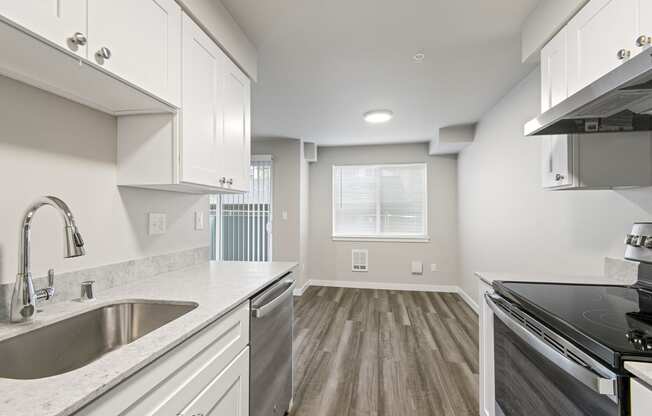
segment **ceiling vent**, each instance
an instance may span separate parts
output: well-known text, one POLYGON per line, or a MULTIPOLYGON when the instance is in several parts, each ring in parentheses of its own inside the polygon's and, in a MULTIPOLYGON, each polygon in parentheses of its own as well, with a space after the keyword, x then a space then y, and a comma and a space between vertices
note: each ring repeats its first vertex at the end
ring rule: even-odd
POLYGON ((368 250, 354 249, 352 252, 352 271, 357 272, 368 272, 368 250))

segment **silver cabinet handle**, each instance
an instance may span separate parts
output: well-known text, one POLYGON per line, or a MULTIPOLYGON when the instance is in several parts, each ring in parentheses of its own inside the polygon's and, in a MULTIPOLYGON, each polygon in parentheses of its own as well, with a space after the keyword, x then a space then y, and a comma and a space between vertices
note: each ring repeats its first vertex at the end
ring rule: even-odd
POLYGON ((261 318, 267 315, 282 303, 289 297, 293 296, 293 291, 296 285, 296 281, 292 279, 284 282, 288 287, 278 296, 272 300, 262 305, 258 306, 253 305, 252 310, 253 318, 261 318))
POLYGON ((622 49, 617 52, 617 58, 620 60, 624 60, 629 59, 631 55, 631 51, 626 49, 622 49))
MULTIPOLYGON (((496 302, 505 303, 510 302, 495 294, 485 293, 485 301, 493 312, 495 317, 501 321, 518 337, 536 351, 545 357, 562 370, 592 390, 599 394, 609 396, 612 400, 616 401, 616 375, 612 372, 588 356, 583 357, 581 352, 577 349, 577 353, 583 361, 586 361, 587 367, 580 365, 555 349, 547 343, 541 337, 536 335, 531 331, 522 323, 511 317, 502 307, 498 306, 496 302), (608 378, 601 376, 597 371, 608 377, 608 378)), ((573 348, 569 344, 566 348, 573 348)), ((560 342, 568 342, 564 340, 560 342)))
POLYGON ((106 60, 110 59, 112 55, 111 51, 110 49, 106 47, 102 47, 96 54, 97 56, 106 60))
POLYGON ((84 34, 80 32, 76 32, 70 39, 70 42, 74 45, 84 46, 87 42, 87 38, 84 34))
POLYGON ((636 45, 639 47, 644 47, 648 45, 652 44, 652 37, 651 37, 644 35, 640 35, 636 40, 636 45))
POLYGON ((226 183, 229 185, 233 185, 234 182, 232 178, 230 178, 226 183))
POLYGON ((560 174, 556 174, 555 176, 555 180, 557 181, 561 181, 561 180, 565 179, 565 176, 560 174))

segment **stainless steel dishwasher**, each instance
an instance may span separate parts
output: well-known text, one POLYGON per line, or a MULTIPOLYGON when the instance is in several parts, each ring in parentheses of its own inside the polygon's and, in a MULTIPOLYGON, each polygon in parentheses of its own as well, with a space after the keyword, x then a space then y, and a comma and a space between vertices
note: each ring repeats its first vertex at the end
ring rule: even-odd
POLYGON ((290 272, 277 282, 273 284, 252 299, 251 304, 250 349, 250 416, 281 416, 289 412, 292 400, 293 390, 293 355, 292 351, 294 315, 293 300, 293 292, 295 285, 295 280, 290 272))

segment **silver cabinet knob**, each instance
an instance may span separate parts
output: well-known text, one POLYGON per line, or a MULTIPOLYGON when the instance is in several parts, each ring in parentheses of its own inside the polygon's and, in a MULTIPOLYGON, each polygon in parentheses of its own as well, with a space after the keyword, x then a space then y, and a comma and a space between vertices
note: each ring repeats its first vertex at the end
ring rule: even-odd
POLYGON ((70 38, 70 42, 74 45, 82 46, 86 45, 87 41, 87 37, 82 33, 81 32, 77 32, 70 38))
POLYGON ((226 183, 229 185, 233 185, 234 182, 232 178, 230 178, 226 183))
POLYGON ((109 48, 105 47, 101 47, 99 51, 97 51, 96 55, 101 58, 107 60, 111 58, 112 54, 109 48))
POLYGON ((636 45, 639 47, 644 47, 649 45, 652 44, 652 37, 644 35, 640 35, 636 40, 636 45))
POLYGON ((617 58, 620 60, 624 60, 629 59, 631 55, 631 51, 626 49, 620 49, 617 54, 617 58))
POLYGON ((565 178, 565 176, 560 174, 556 174, 555 176, 555 180, 558 181, 564 180, 565 178))

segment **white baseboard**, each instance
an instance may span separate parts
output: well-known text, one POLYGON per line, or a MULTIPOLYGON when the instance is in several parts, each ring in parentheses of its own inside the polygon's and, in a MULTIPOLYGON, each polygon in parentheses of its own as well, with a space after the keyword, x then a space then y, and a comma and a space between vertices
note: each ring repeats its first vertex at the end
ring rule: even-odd
POLYGON ((294 296, 302 296, 305 291, 311 286, 328 287, 335 287, 365 289, 390 290, 415 291, 453 293, 459 294, 462 299, 478 314, 479 310, 478 306, 469 295, 458 286, 454 285, 438 285, 416 284, 385 283, 381 282, 338 281, 332 280, 326 280, 310 279, 300 288, 294 290, 294 296))
POLYGON ((293 296, 302 296, 305 291, 306 290, 312 285, 312 281, 310 280, 308 280, 303 286, 299 288, 295 288, 293 292, 293 296))
POLYGON ((479 306, 462 288, 458 287, 458 291, 457 292, 460 296, 475 313, 479 315, 479 306))

